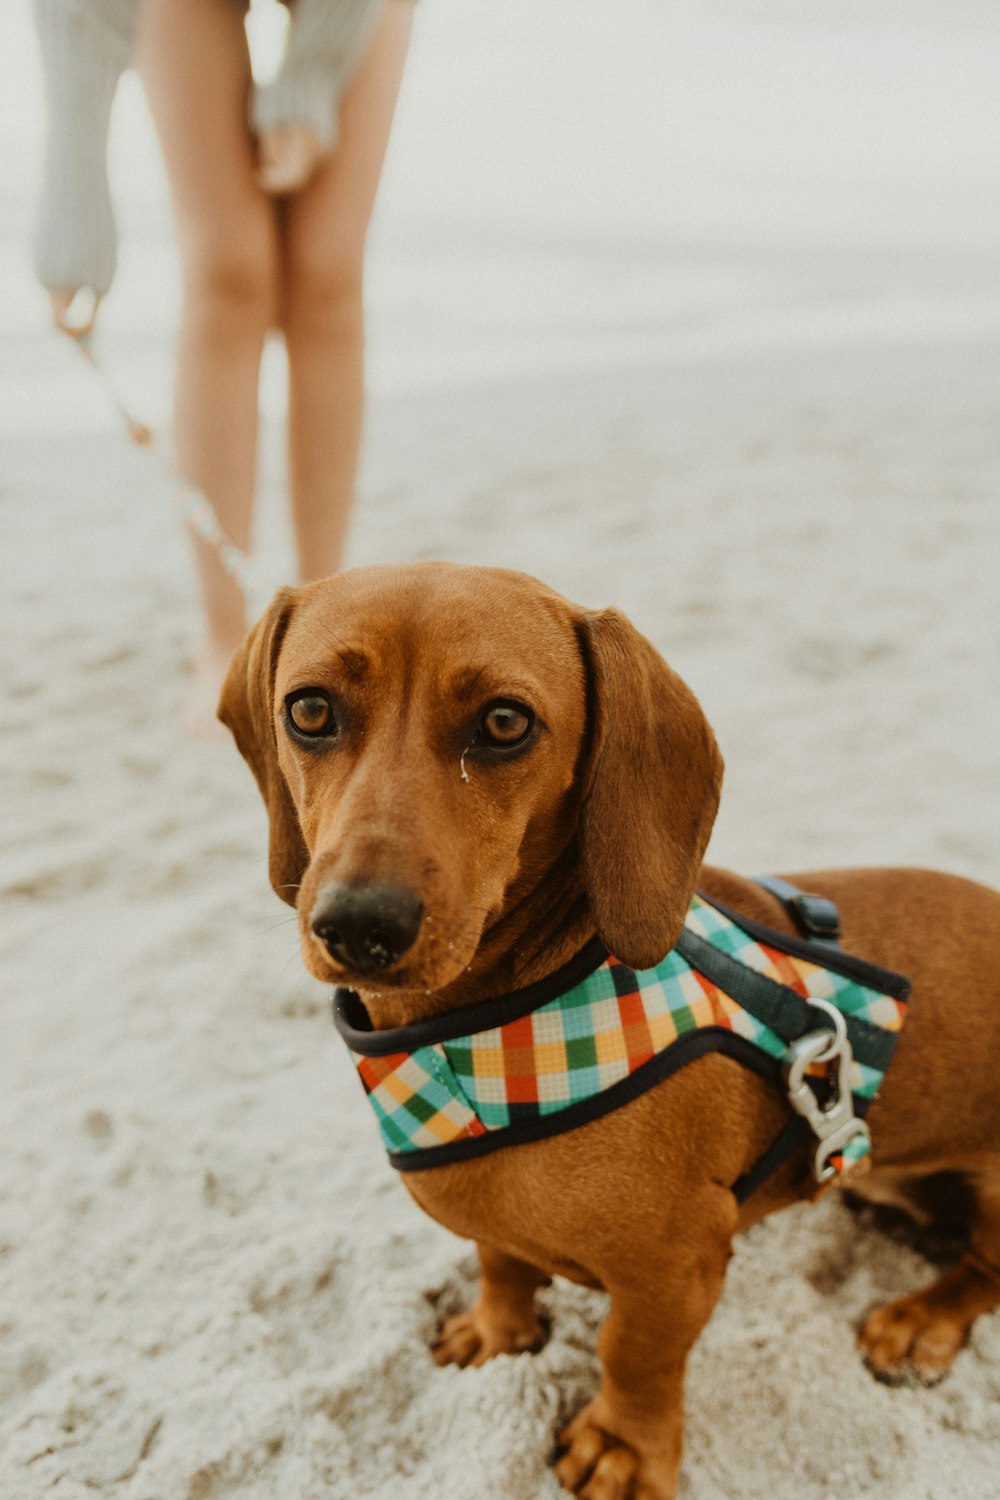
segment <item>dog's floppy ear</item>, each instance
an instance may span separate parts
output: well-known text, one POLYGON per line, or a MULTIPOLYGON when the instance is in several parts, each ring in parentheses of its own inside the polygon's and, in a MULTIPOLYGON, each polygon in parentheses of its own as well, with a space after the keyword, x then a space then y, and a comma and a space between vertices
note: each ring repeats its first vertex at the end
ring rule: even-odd
POLYGON ((300 882, 310 859, 294 806, 278 762, 273 713, 274 682, 278 655, 294 606, 295 590, 281 589, 232 660, 221 694, 217 716, 232 732, 238 748, 252 770, 268 810, 270 827, 269 878, 277 896, 294 907, 300 882))
POLYGON ((635 970, 651 967, 661 961, 680 935, 718 806, 723 764, 714 736, 694 695, 651 645, 620 612, 612 609, 578 619, 578 630, 588 671, 590 727, 580 820, 582 867, 592 911, 601 939, 617 959, 635 970))

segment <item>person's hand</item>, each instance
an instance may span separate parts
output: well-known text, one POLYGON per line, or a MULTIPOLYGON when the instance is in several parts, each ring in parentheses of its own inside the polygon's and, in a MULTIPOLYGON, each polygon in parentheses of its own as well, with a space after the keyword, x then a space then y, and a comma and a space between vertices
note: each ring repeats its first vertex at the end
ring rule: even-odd
POLYGON ((93 330, 101 298, 87 287, 69 290, 54 290, 49 293, 52 319, 56 328, 76 338, 83 338, 93 330))
POLYGON ((311 127, 304 125, 287 125, 261 132, 258 141, 257 153, 258 161, 257 180, 265 192, 274 195, 287 195, 300 190, 311 177, 326 153, 322 140, 311 127))

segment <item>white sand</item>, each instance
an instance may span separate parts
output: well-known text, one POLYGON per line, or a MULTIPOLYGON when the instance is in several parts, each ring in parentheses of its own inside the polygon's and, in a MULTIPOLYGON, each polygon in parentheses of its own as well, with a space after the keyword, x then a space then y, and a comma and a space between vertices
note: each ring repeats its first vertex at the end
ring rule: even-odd
MULTIPOLYGON (((985 138, 988 63, 1000 63, 1000 22, 969 2, 944 34, 926 6, 897 4, 896 95, 870 153, 833 131, 819 186, 814 141, 781 156, 773 111, 816 90, 830 126, 856 119, 849 90, 874 35, 856 6, 837 31, 829 6, 721 5, 686 19, 642 77, 691 109, 740 85, 759 143, 730 181, 723 166, 743 133, 725 121, 715 148, 698 120, 701 180, 669 213, 658 193, 611 202, 603 232, 585 167, 559 238, 536 174, 511 207, 512 168, 486 151, 424 215, 410 168, 446 148, 440 90, 492 57, 515 77, 515 20, 551 41, 568 10, 532 23, 528 0, 467 15, 454 0, 427 0, 373 271, 374 393, 353 560, 442 556, 526 567, 586 603, 622 605, 701 695, 729 761, 713 859, 746 870, 920 861, 1000 884, 1000 701, 997 195, 984 193, 998 144, 985 138), (905 131, 924 120, 934 79, 933 150, 905 166, 905 131), (773 46, 782 88, 761 104, 767 45, 773 46), (497 202, 473 169, 497 160, 497 202)), ((264 818, 250 776, 232 749, 184 744, 175 731, 191 608, 189 583, 165 488, 145 456, 129 449, 67 352, 45 341, 17 240, 28 212, 22 153, 37 142, 37 121, 0 111, 2 142, 23 147, 8 179, 13 228, 0 242, 0 387, 4 820, 0 840, 5 941, 0 968, 0 1493, 4 1500, 556 1500, 545 1458, 558 1425, 594 1390, 601 1298, 561 1284, 544 1295, 554 1331, 544 1352, 466 1372, 435 1369, 426 1348, 439 1318, 472 1296, 472 1255, 418 1212, 388 1165, 319 988, 301 972, 292 917, 266 887, 264 818)), ((866 1308, 929 1279, 923 1258, 829 1200, 763 1224, 739 1243, 722 1301, 692 1360, 682 1500, 999 1500, 1000 1316, 984 1319, 938 1389, 885 1388, 863 1372, 852 1342, 866 1308)), ((156 184, 134 197, 118 302, 108 307, 108 358, 146 406, 162 414, 173 277, 156 184)), ((565 70, 580 93, 606 79, 603 11, 587 0, 565 70)), ((274 422, 269 426, 262 531, 282 555, 274 422)), ((540 118, 546 93, 536 58, 524 112, 540 118)), ((485 105, 498 153, 511 111, 485 105)), ((648 30, 655 9, 629 0, 648 30)))

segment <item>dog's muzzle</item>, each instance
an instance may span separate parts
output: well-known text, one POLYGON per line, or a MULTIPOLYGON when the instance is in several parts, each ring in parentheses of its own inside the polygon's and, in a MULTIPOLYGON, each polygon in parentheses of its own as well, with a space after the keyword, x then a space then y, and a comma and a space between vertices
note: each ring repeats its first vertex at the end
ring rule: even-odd
POLYGON ((423 903, 409 891, 399 887, 375 885, 356 886, 334 883, 321 887, 314 904, 310 924, 313 932, 334 959, 355 974, 366 976, 382 972, 396 962, 413 944, 419 931, 423 915, 423 903))

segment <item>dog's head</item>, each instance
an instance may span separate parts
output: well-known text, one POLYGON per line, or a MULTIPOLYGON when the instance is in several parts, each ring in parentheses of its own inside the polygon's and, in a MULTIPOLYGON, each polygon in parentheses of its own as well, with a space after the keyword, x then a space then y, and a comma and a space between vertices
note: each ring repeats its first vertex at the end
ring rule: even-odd
POLYGON ((615 610, 587 614, 527 575, 502 570, 426 564, 355 570, 306 587, 280 592, 232 662, 218 711, 257 778, 270 815, 270 878, 277 895, 298 908, 304 961, 317 978, 367 988, 436 991, 453 982, 472 962, 486 930, 543 886, 556 861, 576 851, 595 924, 607 947, 630 968, 650 967, 666 955, 680 933, 717 807, 723 765, 710 729, 693 695, 635 628, 615 610))

